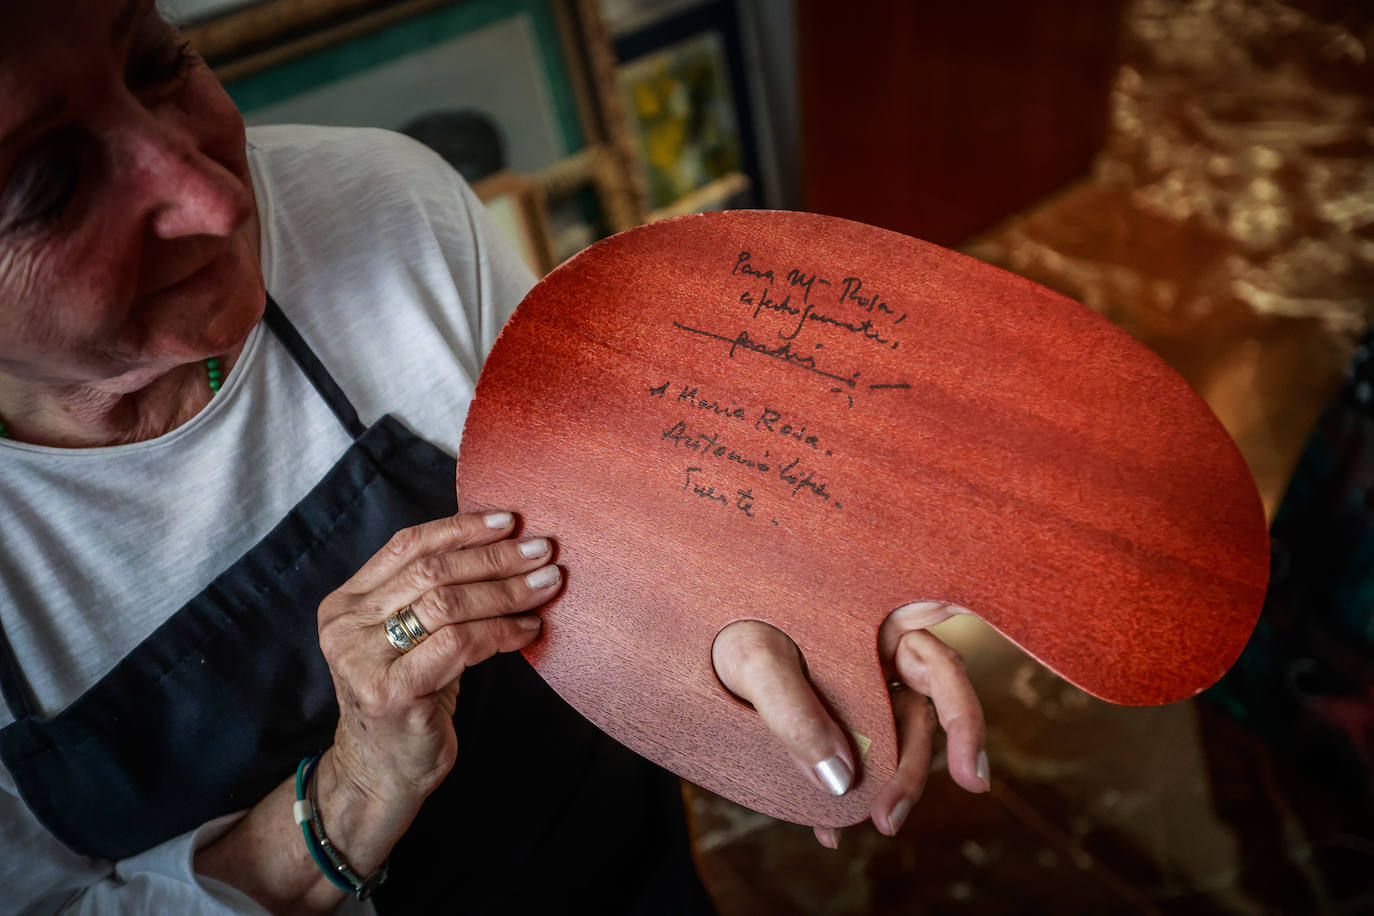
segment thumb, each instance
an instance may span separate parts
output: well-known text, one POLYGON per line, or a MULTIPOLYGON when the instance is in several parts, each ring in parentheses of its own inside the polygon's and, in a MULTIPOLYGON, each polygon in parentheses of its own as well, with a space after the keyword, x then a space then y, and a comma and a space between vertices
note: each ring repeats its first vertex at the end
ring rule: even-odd
POLYGON ((761 621, 737 621, 720 632, 712 648, 712 658, 718 677, 731 692, 754 706, 766 726, 781 742, 799 766, 821 790, 838 797, 848 791, 854 779, 854 761, 843 729, 833 720, 803 672, 801 654, 787 634, 761 621))

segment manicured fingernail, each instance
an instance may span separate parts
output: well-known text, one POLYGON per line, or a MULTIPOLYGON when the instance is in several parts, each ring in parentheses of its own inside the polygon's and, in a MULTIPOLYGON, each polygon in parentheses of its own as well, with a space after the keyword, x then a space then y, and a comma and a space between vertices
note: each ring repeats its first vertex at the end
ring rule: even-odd
POLYGON ((518 547, 520 553, 523 557, 531 559, 542 556, 548 553, 549 549, 549 542, 543 538, 535 538, 521 541, 518 547))
POLYGON ((528 586, 533 589, 544 589, 555 585, 560 581, 561 575, 559 568, 553 564, 534 571, 525 576, 525 580, 528 586))
POLYGON ((813 769, 822 784, 835 796, 843 796, 851 785, 852 772, 849 766, 843 758, 836 755, 815 765, 813 769))
POLYGON ((540 628, 542 624, 542 619, 537 615, 522 615, 515 618, 520 626, 525 629, 532 630, 540 628))
POLYGON ((988 757, 985 750, 979 752, 976 763, 975 774, 979 778, 990 788, 990 774, 988 757))
POLYGON ((888 816, 889 833, 894 836, 901 828, 910 811, 912 804, 910 799, 902 799, 892 808, 888 816))
POLYGON ((508 512, 495 512, 484 515, 484 521, 487 527, 494 529, 504 528, 512 524, 513 520, 512 514, 508 512))

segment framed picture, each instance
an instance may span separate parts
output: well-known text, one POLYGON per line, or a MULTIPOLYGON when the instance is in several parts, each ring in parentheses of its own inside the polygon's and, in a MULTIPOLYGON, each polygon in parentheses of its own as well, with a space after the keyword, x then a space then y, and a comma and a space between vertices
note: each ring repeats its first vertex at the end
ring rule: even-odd
POLYGON ((541 187, 547 207, 553 264, 557 265, 600 238, 635 227, 641 220, 626 174, 617 164, 619 158, 605 145, 592 147, 543 170, 534 177, 541 187))
POLYGON ((647 186, 650 207, 654 217, 726 205, 755 206, 758 169, 743 51, 734 0, 712 0, 657 18, 638 30, 617 35, 614 46, 621 63, 617 77, 632 136, 636 139, 639 169, 647 186))
POLYGON ((614 55, 592 0, 413 0, 385 3, 370 0, 269 0, 187 28, 186 35, 215 69, 249 124, 288 123, 381 127, 409 133, 439 150, 470 182, 503 170, 532 174, 597 143, 617 152, 628 174, 633 150, 614 86, 614 55))
POLYGON ((484 205, 495 227, 518 252, 535 275, 541 277, 554 267, 548 219, 545 207, 543 190, 538 181, 506 171, 490 176, 475 183, 472 188, 484 205))

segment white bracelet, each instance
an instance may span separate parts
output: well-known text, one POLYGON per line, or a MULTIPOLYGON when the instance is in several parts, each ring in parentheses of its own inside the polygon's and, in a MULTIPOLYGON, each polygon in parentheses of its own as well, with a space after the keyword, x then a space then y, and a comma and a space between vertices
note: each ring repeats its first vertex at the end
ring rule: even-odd
POLYGON ((293 815, 297 825, 303 826, 313 818, 314 814, 314 807, 312 803, 309 799, 302 799, 294 802, 293 809, 293 815))

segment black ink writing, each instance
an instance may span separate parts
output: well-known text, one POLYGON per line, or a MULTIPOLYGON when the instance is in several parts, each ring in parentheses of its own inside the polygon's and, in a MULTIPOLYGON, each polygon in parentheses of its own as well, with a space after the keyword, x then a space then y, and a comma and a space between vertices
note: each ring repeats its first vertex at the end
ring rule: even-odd
MULTIPOLYGON (((860 293, 864 286, 863 282, 859 277, 851 276, 843 279, 840 294, 840 304, 844 304, 852 302, 869 312, 877 311, 892 315, 898 314, 892 309, 875 293, 865 296, 860 293)), ((894 324, 898 323, 901 319, 897 319, 894 324)), ((905 312, 901 317, 905 319, 905 312)))
POLYGON ((808 275, 795 267, 788 271, 787 278, 790 285, 803 287, 803 302, 808 302, 814 284, 819 283, 825 286, 831 286, 830 281, 820 278, 814 274, 808 275))
POLYGON ((800 355, 793 352, 789 341, 775 348, 753 340, 747 330, 742 330, 733 338, 716 334, 712 332, 687 326, 675 321, 673 325, 681 330, 722 341, 731 345, 729 355, 733 359, 738 349, 742 348, 760 355, 773 358, 833 380, 848 387, 854 387, 859 373, 854 371, 849 378, 820 369, 813 357, 800 355))
POLYGON ((740 251, 731 274, 737 274, 765 279, 771 285, 774 281, 774 276, 771 270, 760 271, 750 265, 751 253, 747 251, 740 251))
POLYGON ((770 463, 753 458, 720 441, 719 436, 714 433, 694 433, 689 430, 685 422, 679 421, 670 428, 662 432, 660 441, 671 441, 675 446, 732 463, 767 474, 771 469, 770 463))
POLYGON ((747 305, 755 305, 752 318, 757 318, 763 310, 767 310, 779 312, 790 315, 801 314, 802 309, 790 306, 790 295, 785 296, 781 301, 769 297, 767 287, 760 292, 757 298, 747 290, 741 293, 740 302, 747 305))
POLYGON ((816 480, 811 472, 798 467, 801 459, 796 459, 779 469, 779 476, 784 482, 793 485, 792 493, 794 497, 803 490, 807 490, 826 502, 832 502, 832 497, 825 482, 816 480))
POLYGON ((694 466, 685 468, 685 477, 682 491, 690 490, 698 497, 739 511, 749 518, 755 518, 754 508, 756 499, 750 489, 738 489, 732 494, 717 491, 716 487, 700 480, 699 476, 704 469, 694 466), (699 475, 695 480, 694 475, 699 475))
POLYGON ((686 467, 685 481, 682 489, 686 490, 690 487, 697 496, 719 502, 724 505, 728 505, 728 498, 723 494, 718 494, 713 486, 708 487, 702 484, 693 481, 693 474, 702 472, 702 468, 698 467, 686 467))
POLYGON ((776 478, 789 486, 793 497, 804 491, 809 492, 840 509, 840 504, 835 501, 827 483, 803 464, 800 457, 795 457, 785 464, 774 464, 753 458, 722 441, 717 433, 693 432, 684 421, 679 421, 671 427, 662 431, 660 441, 669 442, 676 448, 682 448, 701 456, 719 459, 726 464, 776 478))
POLYGON ((680 402, 685 402, 701 410, 709 411, 717 415, 723 415, 735 419, 746 419, 746 414, 744 408, 738 406, 732 401, 729 407, 721 405, 716 401, 705 398, 698 399, 697 388, 684 385, 676 400, 680 402))
POLYGON ((765 408, 754 424, 754 428, 767 430, 800 442, 816 450, 820 450, 819 435, 806 435, 807 426, 803 425, 797 427, 788 422, 782 422, 783 416, 781 412, 769 408, 765 408))

